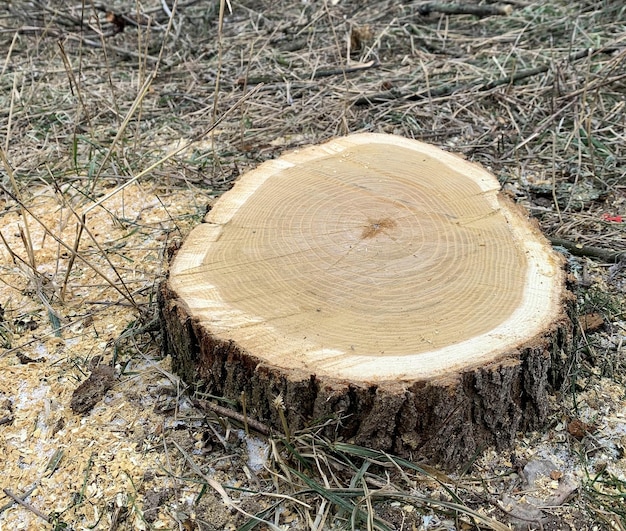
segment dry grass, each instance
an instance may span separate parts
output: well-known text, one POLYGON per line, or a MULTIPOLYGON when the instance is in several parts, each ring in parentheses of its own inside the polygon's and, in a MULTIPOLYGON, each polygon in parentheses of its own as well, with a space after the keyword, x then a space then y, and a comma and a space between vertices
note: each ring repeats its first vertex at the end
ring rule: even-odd
MULTIPOLYGON (((549 448, 563 470, 578 471, 579 489, 567 503, 547 509, 546 529, 626 528, 624 438, 588 434, 578 442, 564 427, 572 417, 624 430, 625 321, 623 299, 626 288, 624 261, 614 264, 567 254, 577 285, 581 313, 602 312, 606 323, 599 334, 580 333, 578 350, 548 433, 522 439, 514 457, 487 455, 454 477, 370 450, 323 440, 312 431, 271 438, 265 470, 252 470, 247 459, 248 440, 227 417, 201 414, 180 393, 179 381, 159 362, 158 336, 153 329, 154 291, 167 241, 183 235, 200 218, 208 201, 226 190, 243 171, 290 148, 360 131, 389 132, 438 144, 483 164, 498 176, 505 189, 529 209, 549 236, 623 253, 626 238, 626 164, 626 8, 621 1, 510 1, 510 15, 479 18, 467 15, 424 14, 424 2, 282 1, 255 0, 211 3, 194 0, 96 3, 16 0, 0 6, 0 146, 4 159, 1 187, 3 251, 0 273, 5 288, 0 303, 0 362, 52 337, 98 335, 98 320, 118 316, 109 342, 84 355, 62 353, 49 364, 47 378, 69 371, 71 384, 83 378, 95 353, 116 364, 126 382, 140 381, 143 372, 164 379, 173 396, 155 395, 162 428, 153 430, 139 442, 139 454, 160 464, 136 477, 131 469, 109 485, 118 495, 100 497, 89 488, 101 461, 86 455, 78 485, 52 507, 33 495, 31 508, 0 508, 0 524, 12 514, 29 529, 157 529, 251 529, 505 529, 511 513, 501 499, 521 487, 519 460, 549 448), (125 201, 154 199, 155 219, 147 209, 127 216, 125 201), (54 242, 52 256, 43 254, 43 242, 54 242), (129 181, 143 192, 130 194, 129 181)), ((45 475, 50 478, 67 464, 52 459, 45 475)), ((0 394, 0 421, 6 401, 15 399, 8 391, 0 394)), ((26 484, 3 485, 26 495, 26 484)), ((521 528, 540 528, 532 521, 517 522, 521 528)), ((15 444, 4 437, 0 450, 15 444)), ((43 497, 46 481, 35 484, 43 497)))

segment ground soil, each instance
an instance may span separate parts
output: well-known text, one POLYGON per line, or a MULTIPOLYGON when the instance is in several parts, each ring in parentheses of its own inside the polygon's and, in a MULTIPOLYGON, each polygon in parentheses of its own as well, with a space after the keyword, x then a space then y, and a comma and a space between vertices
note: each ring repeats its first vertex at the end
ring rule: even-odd
POLYGON ((0 146, 6 158, 0 169, 0 464, 0 529, 252 529, 459 529, 516 527, 520 529, 623 529, 626 525, 626 394, 624 385, 626 322, 624 318, 626 226, 625 9, 621 1, 513 1, 481 6, 507 8, 492 16, 444 12, 437 4, 421 2, 276 2, 251 0, 221 4, 193 1, 112 2, 106 5, 36 0, 5 2, 0 9, 0 146), (241 173, 288 150, 350 132, 387 132, 428 141, 483 165, 498 177, 505 191, 525 208, 565 255, 578 308, 576 348, 561 388, 552 394, 550 424, 540 433, 520 434, 516 446, 504 454, 488 448, 452 475, 367 453, 348 444, 329 446, 312 432, 296 434, 287 445, 279 433, 269 439, 224 414, 207 413, 171 371, 170 359, 163 355, 156 311, 156 287, 166 274, 167 255, 241 173))

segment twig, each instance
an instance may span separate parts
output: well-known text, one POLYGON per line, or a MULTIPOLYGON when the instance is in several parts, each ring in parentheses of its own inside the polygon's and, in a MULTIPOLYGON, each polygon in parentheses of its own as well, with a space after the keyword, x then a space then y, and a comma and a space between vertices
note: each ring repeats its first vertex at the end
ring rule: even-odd
POLYGON ((17 503, 21 505, 41 518, 46 522, 50 522, 49 517, 32 506, 19 497, 13 494, 9 489, 3 488, 3 492, 9 497, 11 498, 17 503))
MULTIPOLYGON (((61 38, 75 41, 94 48, 103 48, 102 43, 89 38, 73 34, 65 34, 52 28, 46 28, 35 26, 23 26, 15 30, 10 30, 22 34, 32 33, 43 34, 50 37, 61 38)), ((159 58, 143 54, 142 56, 135 51, 108 44, 107 50, 115 52, 122 57, 140 58, 152 63, 157 63, 159 58)), ((104 33, 101 37, 112 37, 115 33, 108 34, 104 33)))
MULTIPOLYGON (((401 92, 392 89, 388 91, 359 97, 356 101, 356 105, 360 105, 385 102, 396 99, 402 99, 408 101, 415 101, 428 98, 448 96, 460 91, 468 91, 472 90, 485 91, 504 85, 513 84, 524 79, 547 72, 550 68, 551 64, 545 64, 534 68, 524 70, 487 82, 484 80, 478 80, 468 83, 452 83, 442 85, 434 89, 411 93, 401 92)), ((597 49, 585 49, 569 56, 568 61, 573 62, 582 58, 602 53, 612 53, 617 48, 613 47, 606 47, 597 49)))
MULTIPOLYGON (((372 68, 377 68, 381 64, 374 60, 369 62, 345 68, 324 70, 316 70, 306 79, 315 79, 352 73, 372 68)), ((246 77, 241 77, 236 80, 236 85, 240 86, 244 86, 248 84, 271 83, 282 82, 287 79, 283 76, 276 76, 268 75, 244 78, 246 77)), ((300 80, 296 78, 292 78, 295 80, 300 80)))
POLYGON ((217 414, 237 421, 248 426, 259 433, 266 436, 270 435, 271 431, 268 426, 261 422, 225 407, 213 403, 208 401, 197 399, 193 399, 192 402, 201 409, 210 411, 217 414))
POLYGON ((490 4, 497 3, 501 3, 514 5, 520 7, 528 7, 531 3, 519 0, 486 0, 486 2, 490 4))
MULTIPOLYGON (((37 481, 29 487, 24 493, 19 496, 23 501, 25 499, 36 490, 39 485, 39 481, 37 481)), ((15 498, 12 497, 13 501, 11 501, 1 506, 0 507, 0 514, 6 510, 10 508, 16 503, 15 498)))
POLYGON ((512 12, 512 7, 509 5, 502 6, 494 5, 474 5, 452 4, 445 4, 427 3, 417 8, 421 15, 427 15, 433 12, 447 14, 464 15, 462 14, 473 15, 478 17, 499 16, 509 16, 512 12))
POLYGON ((161 0, 161 4, 166 15, 171 19, 172 17, 172 12, 166 2, 166 0, 161 0))
POLYGON ((623 259, 626 259, 626 252, 615 251, 608 249, 591 246, 588 246, 565 239, 553 237, 549 237, 550 242, 554 245, 563 247, 569 251, 572 255, 579 256, 586 256, 594 258, 598 258, 606 262, 617 262, 623 259))

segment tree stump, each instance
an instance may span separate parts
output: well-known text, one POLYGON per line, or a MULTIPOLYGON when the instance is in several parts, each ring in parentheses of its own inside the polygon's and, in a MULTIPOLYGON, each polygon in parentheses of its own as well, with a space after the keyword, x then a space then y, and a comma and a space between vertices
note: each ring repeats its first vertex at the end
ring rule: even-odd
POLYGON ((325 428, 328 435, 412 458, 426 457, 449 467, 465 461, 486 445, 510 446, 517 431, 539 428, 548 414, 548 396, 569 353, 571 328, 561 259, 524 212, 503 194, 495 177, 481 167, 429 145, 393 135, 356 134, 289 153, 242 176, 232 190, 222 196, 173 257, 168 278, 160 288, 160 304, 166 348, 182 378, 211 394, 239 400, 244 392, 248 414, 282 431, 278 406, 282 403, 290 431, 338 419, 325 428))

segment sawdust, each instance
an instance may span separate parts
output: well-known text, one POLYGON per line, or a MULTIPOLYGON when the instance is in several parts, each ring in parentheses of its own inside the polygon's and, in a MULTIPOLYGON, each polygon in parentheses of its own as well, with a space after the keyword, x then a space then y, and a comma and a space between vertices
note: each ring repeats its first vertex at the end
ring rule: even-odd
MULTIPOLYGON (((54 520, 55 511, 59 519, 72 522, 76 529, 107 528, 112 522, 110 513, 103 520, 102 505, 120 503, 119 496, 138 495, 158 479, 159 490, 174 488, 174 481, 163 472, 163 456, 157 443, 176 417, 160 413, 157 406, 167 392, 177 394, 177 380, 169 375, 169 361, 161 358, 157 345, 150 346, 144 358, 129 359, 120 350, 119 338, 137 321, 137 310, 89 267, 77 262, 70 278, 64 305, 56 303, 44 312, 39 300, 60 294, 61 286, 45 282, 46 276, 67 265, 68 253, 28 215, 37 274, 19 260, 13 261, 6 248, 1 249, 3 326, 7 348, 0 356, 0 393, 4 422, 0 430, 0 452, 3 464, 2 485, 17 496, 30 491, 29 504, 54 520), (90 367, 90 360, 103 361, 99 367, 90 367)), ((99 242, 105 242, 108 259, 124 277, 124 283, 137 306, 147 307, 155 279, 162 273, 164 250, 169 236, 201 214, 208 198, 197 192, 180 191, 163 196, 133 185, 88 214, 87 226, 99 242)), ((32 191, 31 212, 44 226, 60 230, 54 234, 67 242, 73 242, 76 221, 58 196, 43 188, 32 191)), ((0 529, 40 529, 46 524, 32 512, 16 504, 0 514, 0 529)), ((16 256, 26 256, 19 231, 26 221, 16 211, 5 213, 2 233, 16 256)), ((80 252, 112 279, 114 269, 101 260, 92 242, 83 236, 80 252)), ((138 511, 129 516, 135 529, 147 528, 138 511)), ((154 527, 164 526, 160 515, 152 518, 154 527)))

